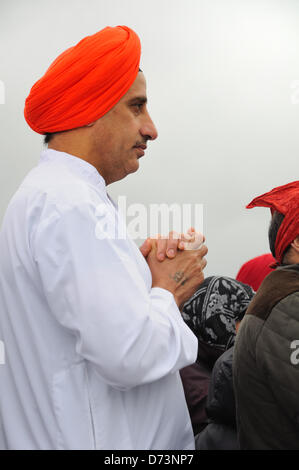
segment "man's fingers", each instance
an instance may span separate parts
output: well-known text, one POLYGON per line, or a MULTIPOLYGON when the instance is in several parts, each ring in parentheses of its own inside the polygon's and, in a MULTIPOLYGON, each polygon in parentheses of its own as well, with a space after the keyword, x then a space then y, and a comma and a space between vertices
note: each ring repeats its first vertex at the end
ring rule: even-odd
MULTIPOLYGON (((156 252, 157 260, 162 261, 167 257, 171 259, 175 257, 178 250, 184 250, 184 234, 180 234, 177 232, 173 231, 169 233, 168 237, 158 234, 155 240, 156 248, 157 248, 156 252)), ((153 245, 153 239, 147 239, 145 243, 140 247, 142 254, 146 257, 152 249, 153 245)), ((208 251, 206 246, 202 245, 198 251, 197 255, 202 258, 206 255, 208 251)), ((187 240, 189 237, 187 235, 187 240)))
POLYGON ((201 267, 201 269, 204 270, 207 264, 207 262, 206 258, 202 258, 201 263, 200 261, 201 267))
MULTIPOLYGON (((174 231, 170 232, 168 236, 164 236, 158 235, 157 242, 157 258, 161 261, 165 259, 165 257, 172 258, 176 256, 179 244, 181 239, 181 235, 177 232, 174 231)), ((184 246, 180 246, 180 249, 184 249, 184 246)))
POLYGON ((202 245, 202 247, 198 250, 197 254, 199 259, 199 263, 201 267, 202 270, 204 270, 207 264, 207 261, 205 257, 208 252, 208 249, 206 245, 202 245))
POLYGON ((173 231, 169 233, 169 237, 167 241, 166 253, 167 257, 172 258, 173 258, 176 256, 179 244, 181 239, 181 235, 177 232, 173 231))
POLYGON ((140 246, 140 250, 143 256, 146 257, 147 257, 150 252, 152 247, 152 243, 150 239, 149 238, 140 246))
POLYGON ((161 238, 160 234, 156 242, 157 244, 157 258, 159 261, 163 261, 165 258, 167 246, 167 239, 165 238, 161 238))
POLYGON ((179 240, 178 247, 179 250, 184 250, 185 249, 185 245, 183 241, 181 240, 183 239, 179 240))
POLYGON ((199 256, 204 257, 208 252, 208 250, 207 246, 203 244, 198 251, 199 256))

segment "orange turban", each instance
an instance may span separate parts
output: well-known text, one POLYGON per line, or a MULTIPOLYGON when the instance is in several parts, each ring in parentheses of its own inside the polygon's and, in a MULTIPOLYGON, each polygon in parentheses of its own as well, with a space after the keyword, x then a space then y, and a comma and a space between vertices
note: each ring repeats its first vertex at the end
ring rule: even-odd
POLYGON ((282 262, 283 255, 286 249, 294 240, 299 234, 299 180, 291 183, 275 188, 269 192, 255 198, 245 207, 250 208, 258 206, 270 208, 273 215, 274 210, 284 215, 284 217, 277 234, 275 245, 275 256, 279 264, 282 262))
POLYGON ((107 27, 93 35, 85 37, 76 45, 68 49, 58 56, 50 66, 46 72, 33 86, 25 103, 24 115, 27 122, 32 129, 40 134, 51 133, 72 129, 86 125, 98 119, 108 112, 127 92, 137 77, 141 53, 141 46, 139 38, 135 32, 126 26, 118 26, 116 27, 107 27))

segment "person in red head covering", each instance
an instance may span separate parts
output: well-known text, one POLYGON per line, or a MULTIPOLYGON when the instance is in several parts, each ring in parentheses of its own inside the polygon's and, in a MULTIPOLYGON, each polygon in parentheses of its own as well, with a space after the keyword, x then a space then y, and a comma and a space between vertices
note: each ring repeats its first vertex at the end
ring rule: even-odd
MULTIPOLYGON (((0 339, 4 340, 7 364, 1 368, 0 395, 1 423, 6 449, 101 449, 108 450, 162 449, 185 450, 194 449, 194 438, 179 371, 184 367, 195 362, 197 354, 197 339, 182 318, 179 308, 196 290, 202 281, 207 250, 205 245, 196 251, 181 252, 173 259, 157 260, 158 244, 141 252, 126 233, 125 221, 107 192, 107 186, 137 171, 148 142, 157 138, 157 131, 147 109, 146 80, 139 67, 141 50, 140 41, 136 33, 125 25, 107 28, 83 39, 60 55, 31 89, 25 104, 24 117, 32 130, 46 136, 48 148, 43 151, 38 165, 28 174, 16 193, 5 215, 0 236, 0 339)), ((172 239, 163 247, 177 249, 178 240, 172 239)))
POLYGON ((270 252, 256 257, 244 263, 239 270, 235 279, 249 285, 256 291, 257 291, 264 278, 274 269, 272 266, 276 261, 270 252))
POLYGON ((247 208, 260 207, 270 207, 272 218, 269 230, 269 235, 270 249, 278 264, 292 262, 297 259, 299 244, 299 181, 295 181, 285 185, 277 187, 269 192, 255 198, 247 205, 247 208))
POLYGON ((269 231, 270 248, 276 260, 276 269, 266 276, 250 304, 238 332, 234 354, 234 384, 237 407, 238 432, 241 449, 299 449, 298 428, 299 362, 298 358, 299 348, 299 210, 299 180, 279 187, 254 199, 247 207, 251 208, 257 206, 270 207, 272 216, 269 231))

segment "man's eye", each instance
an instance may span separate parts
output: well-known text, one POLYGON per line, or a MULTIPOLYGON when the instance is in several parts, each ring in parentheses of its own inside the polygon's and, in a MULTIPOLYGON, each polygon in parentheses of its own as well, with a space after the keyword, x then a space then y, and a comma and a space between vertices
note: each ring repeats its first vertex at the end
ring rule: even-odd
POLYGON ((143 106, 143 104, 139 103, 141 104, 137 104, 133 105, 133 108, 137 111, 139 112, 139 110, 140 112, 143 106))

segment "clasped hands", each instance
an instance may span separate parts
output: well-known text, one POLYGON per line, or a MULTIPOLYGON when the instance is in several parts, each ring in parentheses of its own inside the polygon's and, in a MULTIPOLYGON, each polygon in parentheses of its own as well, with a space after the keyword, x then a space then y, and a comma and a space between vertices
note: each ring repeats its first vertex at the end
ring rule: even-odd
POLYGON ((168 237, 159 235, 155 238, 147 238, 147 239, 140 248, 140 251, 146 259, 153 248, 156 252, 157 260, 162 261, 166 258, 173 259, 176 255, 178 250, 182 251, 187 250, 192 250, 199 249, 205 241, 205 237, 199 232, 196 232, 194 228, 190 227, 186 233, 179 234, 179 233, 173 231, 169 233, 168 237))
POLYGON ((186 234, 179 234, 171 231, 168 237, 163 237, 159 236, 155 239, 149 238, 144 242, 140 249, 147 262, 152 274, 152 287, 158 287, 166 289, 172 293, 179 308, 181 309, 184 303, 192 296, 204 279, 203 270, 207 263, 205 257, 208 251, 207 247, 203 244, 205 240, 204 236, 198 232, 196 232, 194 228, 190 228, 186 234))

